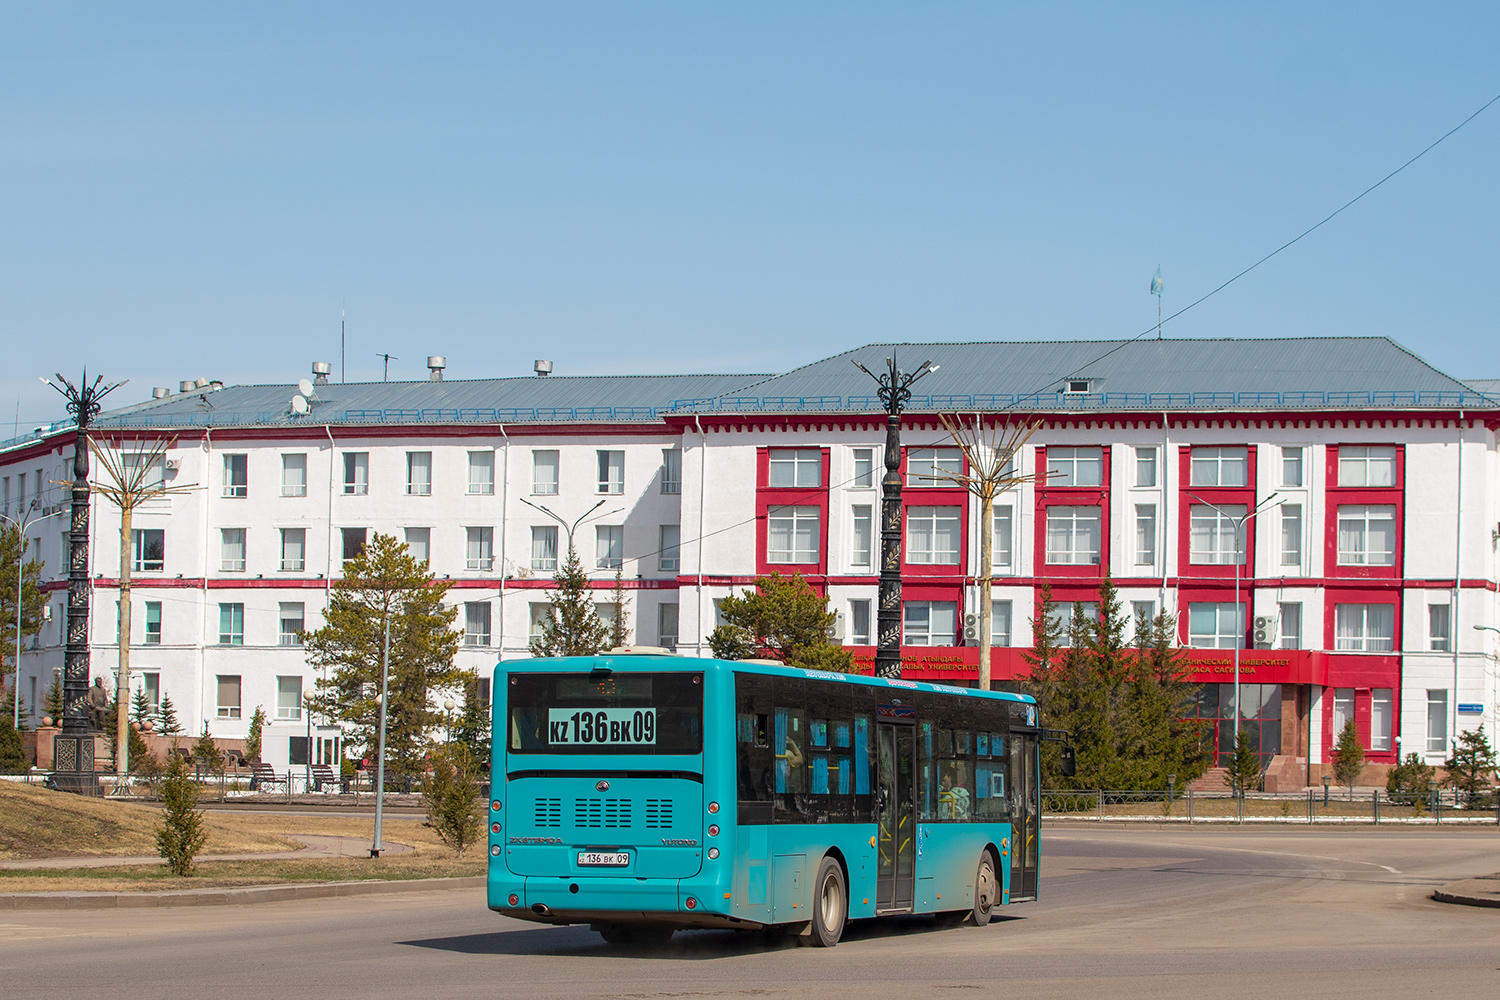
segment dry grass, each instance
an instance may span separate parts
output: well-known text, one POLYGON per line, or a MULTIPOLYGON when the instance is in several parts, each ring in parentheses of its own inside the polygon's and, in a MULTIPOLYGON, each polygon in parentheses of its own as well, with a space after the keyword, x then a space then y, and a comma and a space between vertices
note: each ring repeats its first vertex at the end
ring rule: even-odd
POLYGON ((382 879, 397 880, 484 875, 487 860, 482 851, 474 850, 460 858, 444 847, 419 846, 413 853, 375 858, 326 858, 290 860, 205 862, 199 865, 194 875, 186 878, 173 877, 161 864, 88 869, 0 870, 0 893, 79 891, 116 892, 151 892, 233 886, 382 879))
MULTIPOLYGON (((90 798, 13 782, 0 782, 0 861, 58 857, 155 856, 154 835, 161 816, 158 807, 90 798)), ((207 812, 204 819, 210 835, 203 854, 221 854, 274 852, 299 849, 302 845, 288 838, 292 834, 328 834, 368 838, 372 823, 368 816, 335 817, 272 815, 247 811, 243 813, 207 812)), ((437 839, 421 823, 389 818, 399 823, 389 831, 400 843, 438 845, 437 839)))

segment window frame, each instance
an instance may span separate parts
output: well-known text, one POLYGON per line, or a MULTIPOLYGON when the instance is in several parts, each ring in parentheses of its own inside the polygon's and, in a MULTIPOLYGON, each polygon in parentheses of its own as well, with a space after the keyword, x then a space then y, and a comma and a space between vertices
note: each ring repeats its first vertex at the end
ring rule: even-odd
POLYGON ((222 453, 222 498, 243 499, 248 497, 248 453, 233 452, 235 453, 222 453))
POLYGON ((369 463, 370 453, 366 451, 343 451, 343 472, 342 495, 349 496, 368 496, 370 483, 369 463))
POLYGON ((1397 653, 1395 602, 1346 601, 1335 598, 1329 601, 1333 618, 1333 651, 1340 653, 1372 653, 1386 655, 1397 653), (1385 621, 1389 629, 1385 636, 1371 631, 1371 609, 1386 608, 1385 621), (1358 609, 1358 633, 1342 634, 1345 624, 1353 624, 1354 609, 1358 609))
POLYGON ((1109 470, 1109 449, 1103 446, 1073 445, 1047 445, 1044 454, 1046 476, 1043 486, 1048 489, 1107 489, 1109 470), (1078 476, 1080 465, 1096 465, 1098 472, 1098 482, 1080 482, 1078 476), (1096 453, 1097 459, 1092 455, 1080 455, 1085 452, 1096 453))
POLYGON ((467 601, 463 603, 464 611, 464 628, 462 645, 468 648, 490 648, 493 631, 493 609, 490 601, 467 601), (476 625, 482 625, 482 631, 476 629, 476 625))
POLYGON ((680 495, 682 491, 683 451, 681 447, 663 448, 663 458, 660 493, 664 495, 680 495))
POLYGON ((241 646, 245 645, 244 616, 245 606, 243 602, 218 602, 219 628, 217 646, 241 646))
POLYGON ((1247 622, 1244 603, 1240 601, 1191 601, 1186 604, 1188 612, 1184 626, 1185 644, 1188 648, 1205 649, 1246 649, 1247 622), (1199 614, 1204 614, 1208 608, 1213 608, 1214 620, 1213 645, 1193 641, 1197 638, 1209 636, 1209 632, 1195 631, 1194 608, 1203 609, 1199 614), (1232 614, 1239 619, 1231 624, 1237 626, 1236 630, 1226 633, 1223 629, 1223 613, 1225 609, 1233 609, 1232 614), (1234 644, 1224 645, 1226 639, 1231 640, 1234 644))
POLYGON ((278 627, 278 647, 300 647, 304 645, 297 637, 297 632, 306 631, 306 602, 282 601, 278 603, 277 621, 278 627), (290 616, 288 611, 293 608, 298 609, 295 617, 290 616), (289 630, 287 626, 291 622, 296 622, 298 627, 289 630))
POLYGON ((1249 538, 1249 522, 1236 525, 1233 509, 1237 509, 1240 518, 1250 510, 1247 504, 1214 504, 1192 503, 1189 508, 1188 540, 1189 550, 1189 564, 1197 566, 1246 566, 1248 562, 1249 538), (1200 523, 1212 519, 1211 531, 1212 549, 1198 548, 1201 532, 1200 523), (1234 558, 1224 560, 1222 542, 1226 525, 1230 534, 1232 548, 1230 553, 1234 558))
POLYGON ((781 566, 809 566, 821 563, 824 546, 822 536, 825 521, 823 508, 812 504, 777 504, 768 507, 765 520, 766 526, 764 555, 767 564, 781 566), (772 549, 773 539, 777 532, 776 522, 790 520, 790 533, 791 547, 779 551, 783 558, 776 558, 778 550, 772 549), (800 525, 809 520, 813 523, 812 534, 813 547, 811 551, 797 548, 800 525), (805 555, 811 558, 798 558, 805 555))
POLYGON ((469 449, 467 453, 467 467, 466 496, 493 496, 496 490, 496 453, 494 449, 469 449), (476 479, 475 475, 476 471, 484 472, 487 467, 488 479, 476 479), (476 459, 480 460, 476 465, 476 459))
POLYGON ((283 452, 281 456, 282 471, 280 496, 288 498, 306 497, 308 490, 308 469, 307 452, 283 452), (293 461, 300 464, 300 483, 289 481, 288 473, 294 469, 293 461))
POLYGON ((823 489, 823 449, 814 447, 769 447, 767 451, 767 473, 766 484, 768 489, 823 489), (777 482, 778 473, 790 474, 790 482, 777 482), (809 475, 813 481, 804 481, 809 475))
POLYGON ((659 528, 658 571, 676 573, 680 571, 681 561, 681 524, 660 524, 659 528))
POLYGON ((465 525, 465 552, 466 570, 472 572, 491 572, 494 567, 494 527, 489 525, 465 525), (473 555, 477 544, 479 555, 473 555))
POLYGON ((625 557, 624 524, 618 525, 595 525, 596 547, 595 568, 601 570, 622 570, 625 557))
POLYGON ((955 646, 962 635, 962 630, 957 601, 949 601, 920 599, 902 601, 901 644, 905 646, 955 646), (932 627, 933 612, 939 609, 952 609, 952 632, 935 632, 932 627), (925 611, 927 619, 926 631, 914 635, 911 630, 911 612, 917 609, 925 611))
POLYGON ((625 451, 621 449, 596 449, 596 470, 597 474, 596 493, 600 495, 623 495, 625 491, 625 451))
POLYGON ((165 528, 132 528, 132 572, 152 573, 165 572, 165 528), (154 559, 148 558, 150 550, 149 543, 151 535, 158 536, 160 558, 154 559))
POLYGON ((903 479, 905 488, 922 489, 965 489, 962 483, 938 476, 939 471, 962 476, 967 468, 961 448, 950 446, 928 446, 924 447, 909 447, 905 449, 906 467, 903 479))
POLYGON ((530 526, 530 544, 529 569, 534 572, 556 573, 561 558, 559 526, 555 524, 530 526), (550 557, 546 554, 550 538, 550 557))
POLYGON ((406 481, 405 496, 432 496, 433 480, 433 451, 406 451, 406 481), (418 478, 418 474, 422 469, 425 463, 425 480, 418 478))
POLYGON ((221 675, 216 675, 216 718, 223 719, 238 719, 242 717, 243 690, 243 676, 238 674, 232 675, 221 675), (225 700, 226 681, 232 682, 233 698, 232 703, 225 700))
POLYGON ((913 566, 944 567, 957 567, 962 565, 964 544, 964 507, 956 505, 930 504, 913 504, 905 508, 906 545, 903 553, 906 563, 913 566), (938 541, 945 530, 951 531, 952 548, 938 549, 938 541), (927 531, 927 547, 919 549, 918 529, 927 531), (948 555, 952 558, 937 558, 948 555))
POLYGON ((554 496, 559 494, 560 486, 560 449, 531 449, 532 463, 531 496, 554 496), (548 469, 549 463, 552 478, 550 482, 540 479, 538 474, 548 469), (550 456, 550 463, 545 460, 545 456, 550 456))
MULTIPOLYGON (((1091 567, 1104 565, 1105 514, 1103 505, 1054 503, 1046 506, 1042 528, 1045 541, 1044 559, 1046 566, 1076 566, 1091 567), (1066 519, 1070 525, 1068 534, 1070 544, 1066 552, 1070 558, 1064 559, 1054 558, 1054 554, 1065 550, 1053 547, 1053 529, 1054 515, 1063 511, 1069 512, 1066 519), (1089 520, 1094 524, 1094 546, 1091 559, 1081 560, 1077 558, 1081 551, 1086 557, 1090 550, 1080 550, 1077 543, 1080 523, 1089 520), (1092 518, 1080 518, 1078 511, 1095 511, 1092 518)), ((1064 519, 1059 515, 1059 523, 1064 519)))
POLYGON ((1374 568, 1386 569, 1395 567, 1397 561, 1399 542, 1397 524, 1397 509, 1395 504, 1342 504, 1335 504, 1334 518, 1335 526, 1336 565, 1343 567, 1374 568), (1372 561, 1371 556, 1374 552, 1370 543, 1374 533, 1371 526, 1379 522, 1389 522, 1390 551, 1379 553, 1389 557, 1382 561, 1372 561), (1360 547, 1354 549, 1345 549, 1345 523, 1359 526, 1360 547), (1390 516, 1373 516, 1375 511, 1388 510, 1390 516))
POLYGON ((1189 450, 1188 487, 1193 488, 1230 489, 1252 488, 1254 484, 1253 478, 1252 445, 1193 445, 1189 450), (1225 468, 1233 468, 1237 463, 1240 467, 1243 482, 1225 482, 1225 468), (1199 478, 1200 465, 1206 473, 1211 462, 1213 471, 1213 481, 1199 478))
POLYGON ((248 531, 245 527, 220 527, 221 544, 220 573, 245 573, 247 565, 248 531), (231 556, 237 543, 238 549, 237 558, 231 556))
POLYGON ((279 554, 278 564, 280 573, 300 573, 306 571, 307 542, 306 544, 307 529, 303 527, 287 528, 278 528, 279 554), (295 538, 297 555, 295 559, 288 559, 289 543, 295 538))
POLYGON ((276 684, 275 721, 301 721, 304 708, 303 703, 304 678, 300 675, 276 675, 276 684), (296 697, 294 706, 283 706, 283 700, 289 686, 282 682, 296 680, 296 697))

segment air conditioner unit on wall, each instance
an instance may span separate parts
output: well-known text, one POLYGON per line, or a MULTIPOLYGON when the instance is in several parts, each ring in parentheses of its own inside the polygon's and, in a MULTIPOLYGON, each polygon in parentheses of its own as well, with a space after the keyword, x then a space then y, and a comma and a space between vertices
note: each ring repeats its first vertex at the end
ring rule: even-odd
POLYGON ((833 623, 828 627, 827 632, 830 639, 835 642, 842 642, 846 633, 846 617, 844 611, 836 611, 833 623))
POLYGON ((975 614, 966 614, 964 620, 964 639, 966 643, 973 643, 978 641, 980 637, 980 631, 979 616, 975 614))
POLYGON ((1256 616, 1254 620, 1254 629, 1253 640, 1256 645, 1270 645, 1275 642, 1278 630, 1278 619, 1274 616, 1256 616))

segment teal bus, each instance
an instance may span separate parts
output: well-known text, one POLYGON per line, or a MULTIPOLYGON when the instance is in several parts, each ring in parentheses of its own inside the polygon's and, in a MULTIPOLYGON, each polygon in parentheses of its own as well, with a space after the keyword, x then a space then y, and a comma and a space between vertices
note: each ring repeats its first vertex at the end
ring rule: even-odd
POLYGON ((996 907, 1038 897, 1039 723, 1035 700, 1023 695, 799 669, 769 662, 716 660, 618 650, 593 656, 502 662, 495 671, 487 901, 500 914, 550 924, 588 924, 610 943, 662 942, 679 928, 782 929, 827 947, 837 943, 848 920, 927 912, 955 922, 985 925, 996 907))

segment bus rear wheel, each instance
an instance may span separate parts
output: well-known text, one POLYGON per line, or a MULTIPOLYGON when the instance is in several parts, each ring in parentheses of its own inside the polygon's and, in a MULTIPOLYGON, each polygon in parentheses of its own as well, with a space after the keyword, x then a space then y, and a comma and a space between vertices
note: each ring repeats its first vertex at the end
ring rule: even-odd
POLYGON ((998 870, 994 857, 990 850, 985 849, 981 854, 976 875, 973 907, 966 917, 966 922, 976 926, 985 926, 990 920, 994 906, 999 902, 1000 888, 998 870))
POLYGON ((847 889, 841 866, 833 857, 824 857, 821 863, 814 884, 813 912, 810 930, 813 944, 822 947, 833 947, 840 941, 847 919, 848 903, 847 889))

